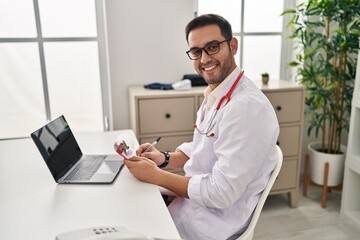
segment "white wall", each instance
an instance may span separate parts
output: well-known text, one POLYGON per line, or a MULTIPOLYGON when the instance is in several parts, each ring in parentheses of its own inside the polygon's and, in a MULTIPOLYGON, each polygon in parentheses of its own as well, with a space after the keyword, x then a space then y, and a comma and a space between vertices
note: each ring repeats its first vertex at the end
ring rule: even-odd
POLYGON ((183 74, 188 73, 194 73, 192 64, 185 53, 188 49, 185 37, 185 25, 194 17, 192 0, 106 0, 106 16, 108 37, 110 68, 111 88, 113 112, 114 130, 121 129, 130 128, 128 92, 128 86, 135 84, 146 84, 155 82, 168 83, 172 83, 181 80, 183 74))

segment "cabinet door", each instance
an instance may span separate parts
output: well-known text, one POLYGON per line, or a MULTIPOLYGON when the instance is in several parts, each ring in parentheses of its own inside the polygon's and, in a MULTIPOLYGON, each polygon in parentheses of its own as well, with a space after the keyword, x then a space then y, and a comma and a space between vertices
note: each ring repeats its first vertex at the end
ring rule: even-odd
POLYGON ((138 104, 139 108, 139 126, 140 134, 154 134, 170 132, 192 131, 195 118, 195 97, 180 97, 178 98, 170 98, 148 99, 140 99, 138 104))
POLYGON ((302 110, 302 105, 301 103, 303 99, 302 96, 302 91, 289 91, 287 92, 268 92, 264 94, 268 97, 268 98, 273 106, 277 115, 277 116, 279 123, 300 122, 303 113, 302 110))
POLYGON ((280 126, 280 131, 278 139, 278 144, 282 151, 284 157, 292 156, 296 156, 299 154, 300 150, 299 148, 300 144, 300 137, 301 135, 300 130, 300 126, 280 126))
POLYGON ((287 189, 296 188, 297 182, 297 161, 296 159, 293 159, 289 160, 285 160, 283 163, 282 167, 278 176, 272 188, 272 191, 287 189))
POLYGON ((204 99, 204 96, 199 96, 198 99, 198 106, 200 107, 204 99))

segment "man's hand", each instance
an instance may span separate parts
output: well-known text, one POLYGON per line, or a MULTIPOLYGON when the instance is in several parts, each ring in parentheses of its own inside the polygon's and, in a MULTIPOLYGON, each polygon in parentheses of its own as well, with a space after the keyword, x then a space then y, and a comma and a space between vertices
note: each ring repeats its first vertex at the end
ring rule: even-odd
POLYGON ((156 163, 144 157, 135 156, 127 160, 125 159, 124 158, 124 163, 128 168, 132 175, 134 176, 141 181, 142 181, 158 185, 158 176, 161 170, 157 167, 156 163))
POLYGON ((179 175, 165 171, 157 167, 156 163, 144 157, 135 156, 127 160, 125 158, 124 163, 128 168, 131 174, 141 181, 161 186, 179 195, 180 196, 188 198, 187 190, 190 177, 184 176, 179 175))
POLYGON ((136 155, 139 156, 147 158, 155 162, 158 166, 162 164, 165 160, 165 156, 159 151, 154 147, 148 152, 144 152, 150 145, 150 143, 147 143, 140 145, 138 149, 136 151, 136 155))

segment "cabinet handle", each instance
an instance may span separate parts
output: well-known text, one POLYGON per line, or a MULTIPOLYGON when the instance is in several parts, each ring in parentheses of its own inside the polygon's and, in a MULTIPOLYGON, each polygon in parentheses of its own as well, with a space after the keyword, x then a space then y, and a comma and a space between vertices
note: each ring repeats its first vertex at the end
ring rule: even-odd
POLYGON ((166 113, 165 116, 165 118, 169 119, 170 117, 171 119, 171 114, 170 113, 166 113))
POLYGON ((282 109, 282 107, 280 106, 276 106, 276 110, 279 111, 283 110, 282 109))

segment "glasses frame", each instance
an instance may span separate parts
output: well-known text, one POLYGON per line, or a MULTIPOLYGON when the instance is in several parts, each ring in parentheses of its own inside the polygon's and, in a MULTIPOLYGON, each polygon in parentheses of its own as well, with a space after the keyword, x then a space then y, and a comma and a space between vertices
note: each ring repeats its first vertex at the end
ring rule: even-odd
POLYGON ((226 39, 224 40, 219 42, 215 41, 207 44, 205 47, 201 48, 193 48, 187 51, 186 52, 186 53, 191 60, 196 60, 201 58, 202 56, 203 51, 205 51, 205 53, 209 56, 217 54, 219 51, 220 53, 220 44, 224 43, 225 42, 229 42, 232 40, 230 39, 226 39), (211 44, 217 44, 219 48, 218 47, 218 51, 210 54, 206 49, 206 48, 210 46, 208 45, 213 45, 211 44), (191 56, 190 52, 194 50, 195 49, 201 50, 200 55, 199 57, 195 58, 191 57, 191 56))

